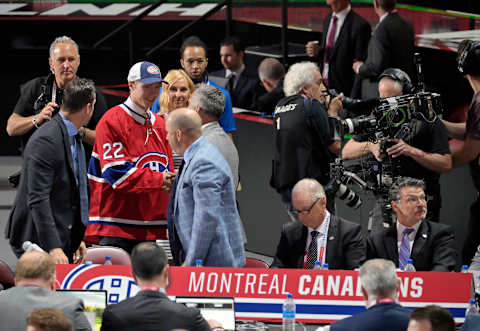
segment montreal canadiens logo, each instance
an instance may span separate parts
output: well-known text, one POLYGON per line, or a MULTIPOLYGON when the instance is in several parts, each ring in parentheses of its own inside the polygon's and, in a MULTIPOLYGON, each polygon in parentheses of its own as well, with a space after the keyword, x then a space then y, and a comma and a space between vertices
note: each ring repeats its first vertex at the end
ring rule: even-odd
POLYGON ((135 167, 140 168, 149 168, 153 171, 162 172, 166 170, 168 170, 169 163, 168 162, 168 158, 165 154, 161 153, 151 152, 152 153, 147 153, 143 155, 136 161, 135 166, 135 167))
POLYGON ((160 71, 158 67, 154 65, 152 65, 147 67, 147 72, 154 75, 159 74, 160 74, 160 71))
POLYGON ((122 268, 105 268, 101 265, 81 265, 68 272, 59 288, 66 289, 102 290, 107 290, 108 297, 107 298, 108 304, 117 303, 136 294, 140 289, 131 276, 129 270, 122 268))

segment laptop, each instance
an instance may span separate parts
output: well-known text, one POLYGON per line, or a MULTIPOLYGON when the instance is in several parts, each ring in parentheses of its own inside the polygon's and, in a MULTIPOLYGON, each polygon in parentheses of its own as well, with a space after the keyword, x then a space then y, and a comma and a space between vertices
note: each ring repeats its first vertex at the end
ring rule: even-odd
POLYGON ((234 299, 230 297, 176 297, 176 302, 186 305, 188 307, 193 307, 199 309, 201 313, 205 320, 213 319, 219 322, 225 330, 235 330, 235 318, 234 299))
POLYGON ((69 289, 68 290, 62 289, 55 290, 60 293, 64 293, 66 295, 72 295, 81 299, 84 303, 85 313, 88 320, 93 331, 94 330, 99 330, 101 326, 103 313, 107 305, 107 290, 91 290, 69 289))

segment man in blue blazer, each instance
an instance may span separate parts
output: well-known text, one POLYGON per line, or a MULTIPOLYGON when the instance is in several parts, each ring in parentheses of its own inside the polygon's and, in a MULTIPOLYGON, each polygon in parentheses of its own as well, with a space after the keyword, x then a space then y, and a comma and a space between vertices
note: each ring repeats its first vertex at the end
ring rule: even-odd
POLYGON ((184 163, 180 168, 171 195, 167 213, 170 243, 175 264, 191 266, 200 258, 205 266, 232 267, 242 267, 245 263, 245 254, 239 217, 235 201, 235 186, 231 171, 227 162, 218 150, 202 136, 201 119, 195 111, 187 109, 178 109, 170 114, 166 122, 167 138, 174 151, 184 157, 184 163))
POLYGON ((399 288, 399 280, 395 271, 395 265, 390 261, 382 259, 373 259, 364 263, 359 270, 359 277, 361 284, 362 293, 367 303, 367 310, 358 314, 331 324, 330 331, 382 331, 386 330, 393 331, 405 331, 408 327, 410 311, 397 303, 397 296, 399 288))

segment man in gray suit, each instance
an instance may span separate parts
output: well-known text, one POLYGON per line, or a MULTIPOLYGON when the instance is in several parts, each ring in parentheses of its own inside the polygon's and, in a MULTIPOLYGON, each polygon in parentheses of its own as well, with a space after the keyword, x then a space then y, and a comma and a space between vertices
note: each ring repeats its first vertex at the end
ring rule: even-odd
POLYGON ((55 272, 55 264, 53 258, 45 252, 31 251, 22 255, 18 261, 16 267, 15 282, 16 286, 4 291, 0 291, 0 331, 25 331, 26 327, 26 318, 29 313, 36 308, 48 307, 60 309, 69 319, 72 323, 74 330, 91 330, 90 326, 84 312, 83 302, 78 298, 63 293, 55 292, 56 279, 55 272))
POLYGON ((238 152, 233 142, 221 127, 218 122, 218 121, 223 113, 225 102, 225 98, 221 91, 212 85, 203 84, 199 84, 191 97, 189 105, 190 109, 195 110, 200 116, 202 123, 202 135, 219 150, 229 165, 234 179, 235 187, 237 187, 239 179, 238 175, 239 159, 238 152))

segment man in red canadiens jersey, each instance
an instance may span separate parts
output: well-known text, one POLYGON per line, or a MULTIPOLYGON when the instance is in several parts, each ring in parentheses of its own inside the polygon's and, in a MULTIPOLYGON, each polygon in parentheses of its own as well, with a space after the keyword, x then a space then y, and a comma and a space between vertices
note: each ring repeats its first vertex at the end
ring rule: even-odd
POLYGON ((170 189, 174 179, 171 148, 166 139, 165 121, 149 110, 158 94, 163 81, 158 66, 148 62, 139 62, 132 66, 128 74, 129 98, 122 103, 108 110, 98 124, 94 148, 88 171, 91 189, 89 217, 85 240, 105 246, 118 246, 129 252, 140 242, 166 239, 166 211, 168 204, 170 189))

